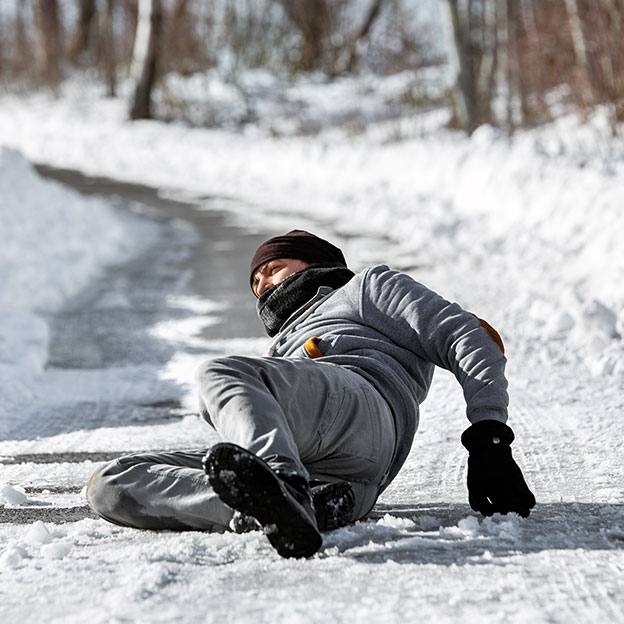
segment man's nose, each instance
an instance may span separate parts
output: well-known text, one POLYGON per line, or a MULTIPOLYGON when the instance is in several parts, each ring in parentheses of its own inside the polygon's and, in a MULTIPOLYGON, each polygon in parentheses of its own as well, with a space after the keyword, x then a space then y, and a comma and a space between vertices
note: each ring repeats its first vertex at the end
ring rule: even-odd
POLYGON ((257 286, 257 295, 260 296, 268 289, 272 286, 272 285, 268 279, 264 276, 260 276, 257 286))

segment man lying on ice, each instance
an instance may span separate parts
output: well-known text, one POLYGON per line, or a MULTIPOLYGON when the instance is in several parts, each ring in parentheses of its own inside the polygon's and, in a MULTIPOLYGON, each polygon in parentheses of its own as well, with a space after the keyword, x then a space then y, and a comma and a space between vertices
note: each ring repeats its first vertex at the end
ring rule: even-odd
POLYGON ((365 518, 402 466, 410 450, 419 419, 419 405, 426 398, 436 365, 451 371, 463 389, 470 425, 460 438, 469 453, 467 483, 471 508, 485 515, 514 512, 526 517, 536 501, 509 449, 515 435, 506 424, 508 400, 503 346, 499 336, 488 324, 403 274, 381 264, 355 274, 348 269, 342 251, 333 244, 305 231, 295 230, 261 244, 250 263, 250 283, 257 300, 258 313, 272 341, 267 357, 232 356, 208 360, 200 366, 196 374, 202 417, 217 431, 222 441, 210 448, 125 456, 97 469, 87 487, 88 503, 98 515, 119 525, 150 529, 225 531, 261 528, 282 557, 310 557, 322 546, 321 532, 365 518))

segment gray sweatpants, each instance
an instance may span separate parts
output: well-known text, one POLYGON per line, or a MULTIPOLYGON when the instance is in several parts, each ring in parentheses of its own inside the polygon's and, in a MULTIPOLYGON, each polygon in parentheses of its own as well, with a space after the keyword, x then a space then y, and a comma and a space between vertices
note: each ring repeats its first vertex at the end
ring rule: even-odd
MULTIPOLYGON (((240 445, 275 465, 283 462, 294 465, 304 476, 321 481, 350 481, 356 498, 353 521, 365 516, 376 502, 380 485, 390 466, 396 441, 391 411, 385 400, 369 382, 350 370, 327 362, 302 359, 234 357, 209 360, 201 365, 196 374, 202 415, 224 440, 240 445)), ((87 500, 94 511, 107 520, 125 526, 150 529, 193 529, 219 531, 227 530, 233 512, 213 493, 200 462, 208 448, 198 448, 193 450, 125 456, 100 467, 92 476, 87 488, 87 500)))

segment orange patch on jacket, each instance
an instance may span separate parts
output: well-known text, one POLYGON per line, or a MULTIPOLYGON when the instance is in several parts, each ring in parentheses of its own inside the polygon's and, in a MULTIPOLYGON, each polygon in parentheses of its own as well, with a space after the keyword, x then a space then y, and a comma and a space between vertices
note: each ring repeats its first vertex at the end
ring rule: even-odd
POLYGON ((503 354, 505 353, 504 345, 501 337, 499 333, 486 321, 471 313, 479 322, 481 326, 485 329, 490 337, 497 345, 503 354))
POLYGON ((318 343, 321 339, 317 337, 312 337, 306 341, 304 347, 306 352, 312 359, 316 358, 324 356, 319 348, 318 343))

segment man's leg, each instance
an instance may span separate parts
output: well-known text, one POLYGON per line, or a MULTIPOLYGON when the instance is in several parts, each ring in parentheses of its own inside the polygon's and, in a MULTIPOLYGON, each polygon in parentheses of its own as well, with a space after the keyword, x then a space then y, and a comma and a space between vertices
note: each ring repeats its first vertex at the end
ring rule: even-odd
MULTIPOLYGON (((208 449, 188 451, 134 454, 122 457, 100 466, 91 477, 87 487, 87 501, 92 509, 102 518, 119 525, 142 529, 189 530, 205 530, 217 532, 232 530, 239 532, 258 529, 258 525, 247 518, 238 516, 216 496, 209 483, 202 464, 202 459, 208 449)), ((353 496, 344 483, 313 483, 312 492, 318 527, 320 531, 333 529, 351 521, 354 509, 353 496)), ((358 484, 356 488, 359 493, 363 487, 358 484)))
POLYGON ((202 466, 202 459, 207 449, 163 453, 146 453, 122 457, 98 468, 89 481, 87 488, 87 500, 92 509, 103 518, 116 524, 144 529, 193 530, 205 530, 221 532, 226 530, 234 512, 223 503, 213 491, 202 466))
MULTIPOLYGON (((237 443, 268 461, 272 466, 295 465, 302 475, 321 482, 349 481, 354 499, 351 516, 339 521, 354 521, 366 515, 375 503, 379 484, 388 467, 394 446, 394 427, 388 406, 371 385, 358 375, 341 367, 309 361, 274 358, 225 358, 208 362, 197 372, 204 417, 214 426, 224 439, 237 443)), ((88 483, 87 498, 90 506, 101 516, 118 525, 150 529, 194 529, 220 531, 227 530, 233 513, 214 493, 203 470, 201 459, 206 450, 132 455, 121 458, 99 468, 88 483)), ((328 499, 328 507, 335 506, 336 501, 328 499)))
POLYGON ((353 483, 356 502, 352 520, 363 517, 372 508, 377 496, 379 486, 389 467, 395 446, 394 424, 389 407, 373 386, 362 377, 343 367, 328 363, 303 359, 228 357, 208 361, 198 368, 197 379, 202 405, 202 414, 214 427, 224 441, 235 443, 262 458, 274 469, 295 469, 302 477, 325 481, 349 481, 353 483))

